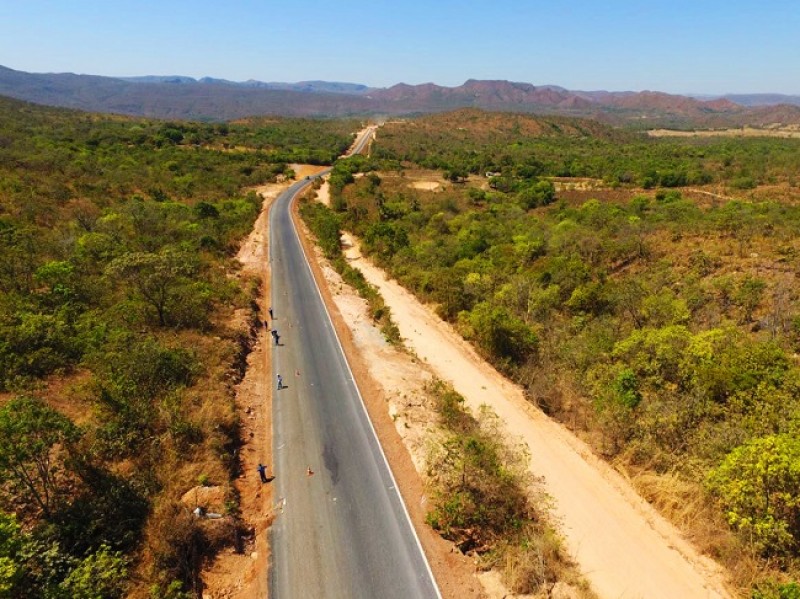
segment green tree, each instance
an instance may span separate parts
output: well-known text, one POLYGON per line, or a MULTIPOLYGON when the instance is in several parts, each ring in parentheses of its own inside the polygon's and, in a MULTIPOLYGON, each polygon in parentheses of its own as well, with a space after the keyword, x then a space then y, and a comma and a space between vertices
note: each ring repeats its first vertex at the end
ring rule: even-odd
POLYGON ((800 543, 800 439, 790 435, 770 435, 749 442, 733 450, 709 476, 708 485, 712 493, 717 496, 729 523, 737 529, 750 536, 754 543, 765 553, 778 554, 789 552, 796 549, 800 543))
POLYGON ((619 373, 614 381, 613 387, 616 401, 621 404, 630 409, 637 407, 641 401, 642 397, 639 388, 639 382, 634 372, 629 369, 624 369, 619 373))
POLYGON ((676 298, 674 292, 668 289, 664 289, 656 294, 645 297, 642 301, 640 312, 642 317, 650 326, 657 327, 663 327, 671 325, 683 325, 689 320, 690 312, 684 299, 676 298))
POLYGON ((648 328, 634 330, 627 338, 616 343, 612 353, 613 357, 628 364, 635 374, 643 379, 648 379, 655 384, 666 382, 678 383, 680 379, 681 372, 680 368, 684 354, 692 338, 691 333, 683 326, 674 325, 658 329, 648 328))
POLYGON ((23 574, 23 566, 20 555, 24 542, 20 526, 14 516, 0 512, 0 598, 12 597, 16 596, 15 591, 19 591, 19 584, 23 574))
POLYGON ((377 254, 380 258, 385 259, 390 257, 409 244, 408 235, 404 227, 398 224, 389 222, 378 222, 370 225, 367 229, 364 235, 364 247, 371 254, 377 254))
POLYGON ((740 283, 734 295, 733 299, 741 308, 744 322, 750 322, 756 309, 760 303, 766 286, 764 281, 755 277, 747 276, 740 283))
POLYGON ((15 378, 41 377, 61 368, 67 368, 79 359, 81 352, 81 347, 72 327, 62 319, 62 314, 53 315, 19 309, 14 315, 4 319, 0 316, 0 388, 10 386, 15 378))
POLYGON ((554 185, 551 181, 543 180, 534 183, 523 188, 517 195, 517 200, 524 209, 530 209, 547 205, 553 202, 555 198, 555 189, 554 185))
POLYGON ((68 262, 60 261, 51 261, 38 268, 34 276, 36 282, 45 287, 41 294, 47 305, 55 307, 66 304, 76 299, 77 295, 75 291, 74 272, 74 266, 68 262))
POLYGON ((59 586, 65 596, 71 599, 118 599, 123 596, 126 588, 127 568, 125 560, 120 553, 111 551, 108 546, 103 545, 94 553, 83 559, 69 574, 59 586))
POLYGON ((753 591, 752 599, 800 599, 800 586, 797 582, 779 583, 770 582, 765 584, 759 584, 757 588, 753 591))
POLYGON ((0 410, 0 481, 7 482, 13 494, 36 505, 48 517, 57 503, 66 481, 65 455, 69 452, 69 446, 79 438, 80 431, 69 419, 37 399, 27 398, 15 398, 0 410))
POLYGON ((468 176, 468 172, 466 168, 456 166, 444 171, 443 175, 445 179, 451 182, 456 183, 460 183, 466 180, 468 176))
POLYGON ((112 277, 127 282, 146 303, 155 310, 159 326, 168 325, 171 308, 180 295, 181 288, 186 286, 190 281, 189 277, 197 273, 196 261, 187 253, 168 248, 158 253, 132 252, 115 259, 110 265, 107 272, 112 277))
POLYGON ((472 311, 459 316, 462 323, 467 325, 466 330, 467 335, 474 338, 480 346, 493 357, 518 365, 522 364, 536 353, 538 340, 534 332, 523 322, 504 308, 499 306, 493 306, 486 302, 477 303, 472 311))

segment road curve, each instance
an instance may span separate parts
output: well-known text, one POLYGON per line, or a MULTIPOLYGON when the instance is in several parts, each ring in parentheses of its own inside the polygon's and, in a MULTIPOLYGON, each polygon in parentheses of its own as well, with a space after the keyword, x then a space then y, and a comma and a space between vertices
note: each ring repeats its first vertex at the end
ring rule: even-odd
POLYGON ((273 348, 273 381, 281 374, 286 388, 275 392, 273 403, 273 443, 275 475, 276 519, 270 531, 271 558, 269 584, 271 599, 372 598, 442 598, 435 582, 365 408, 302 249, 290 215, 290 204, 310 181, 296 183, 276 200, 270 215, 273 327, 280 334, 280 345, 273 348))

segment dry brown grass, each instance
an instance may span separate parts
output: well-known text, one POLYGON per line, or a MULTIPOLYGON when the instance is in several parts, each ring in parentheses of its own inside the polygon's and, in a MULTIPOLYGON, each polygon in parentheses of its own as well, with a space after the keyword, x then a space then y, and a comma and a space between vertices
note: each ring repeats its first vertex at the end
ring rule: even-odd
POLYGON ((625 473, 637 492, 680 529, 686 536, 702 553, 711 557, 723 565, 730 574, 733 585, 743 594, 747 593, 754 583, 769 574, 767 567, 753 552, 742 539, 733 533, 718 510, 709 500, 701 485, 688 481, 675 472, 660 474, 641 466, 634 465, 624 456, 620 456, 615 465, 625 473))
MULTIPOLYGON (((158 458, 154 474, 161 490, 153 500, 153 508, 145 526, 144 539, 134 574, 135 585, 130 599, 145 599, 152 584, 180 580, 186 581, 195 592, 201 592, 200 573, 203 565, 225 546, 237 546, 244 533, 238 514, 238 497, 232 482, 238 474, 239 423, 234 400, 235 387, 243 373, 242 369, 254 338, 257 305, 252 302, 248 308, 228 308, 217 318, 229 324, 215 326, 217 336, 211 336, 190 332, 178 333, 177 339, 183 347, 192 347, 205 369, 193 386, 184 392, 181 399, 181 412, 197 433, 197 439, 190 443, 166 433, 159 438, 158 458), (217 520, 199 520, 181 500, 183 495, 201 481, 219 486, 224 496, 224 518, 217 520)), ((251 282, 243 281, 242 286, 255 294, 260 290, 251 282)))
POLYGON ((565 556, 560 540, 551 529, 531 531, 523 535, 529 540, 524 544, 510 544, 501 550, 501 563, 497 564, 503 579, 511 591, 517 594, 548 593, 557 582, 569 584, 581 599, 592 599, 597 597, 589 588, 585 580, 581 578, 574 564, 565 556))
POLYGON ((779 126, 759 128, 746 126, 737 128, 710 130, 680 131, 678 130, 660 129, 650 130, 646 133, 651 137, 679 137, 683 138, 734 137, 766 137, 789 138, 800 138, 800 126, 796 125, 781 125, 779 126))

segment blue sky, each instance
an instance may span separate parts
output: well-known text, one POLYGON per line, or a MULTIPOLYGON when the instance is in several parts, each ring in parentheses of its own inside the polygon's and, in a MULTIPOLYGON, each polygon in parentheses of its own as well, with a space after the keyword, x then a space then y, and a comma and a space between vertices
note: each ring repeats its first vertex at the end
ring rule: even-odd
POLYGON ((301 1, 239 0, 0 0, 0 65, 31 72, 71 72, 113 76, 164 75, 212 76, 234 80, 293 81, 318 79, 386 86, 399 82, 459 85, 469 78, 498 79, 560 85, 570 89, 655 90, 677 93, 770 92, 800 94, 800 6, 797 1, 677 0, 667 1, 577 0, 557 2, 497 0, 489 2, 439 0, 301 1))

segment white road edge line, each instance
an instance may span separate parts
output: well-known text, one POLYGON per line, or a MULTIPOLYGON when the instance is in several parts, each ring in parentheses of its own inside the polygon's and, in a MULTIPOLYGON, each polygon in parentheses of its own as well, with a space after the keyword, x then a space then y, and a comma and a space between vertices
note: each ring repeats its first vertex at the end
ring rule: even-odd
MULTIPOLYGON (((305 264, 308 269, 317 292, 319 296, 343 359, 353 381, 353 385, 361 403, 362 409, 370 428, 371 432, 380 451, 381 456, 386 466, 393 484, 395 493, 399 500, 408 523, 421 554, 438 599, 442 599, 441 593, 418 535, 412 521, 404 500, 399 491, 397 483, 392 470, 368 413, 365 403, 358 386, 355 382, 355 378, 332 320, 326 303, 322 295, 318 284, 310 265, 308 256, 301 241, 300 245, 305 260, 305 264)), ((289 215, 293 230, 299 242, 300 237, 291 214, 292 207, 298 195, 316 179, 324 175, 320 174, 313 177, 306 184, 299 187, 292 195, 289 200, 289 215)))

